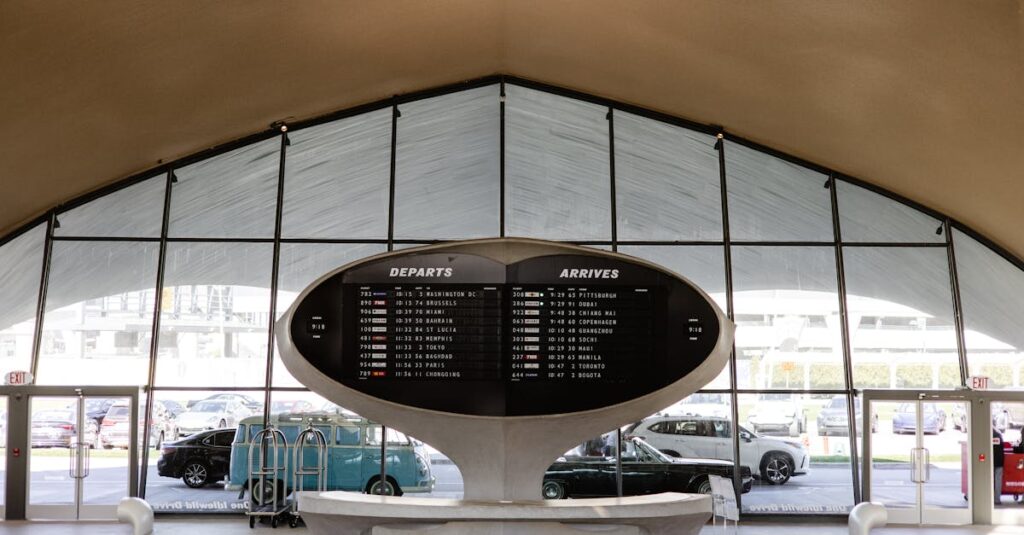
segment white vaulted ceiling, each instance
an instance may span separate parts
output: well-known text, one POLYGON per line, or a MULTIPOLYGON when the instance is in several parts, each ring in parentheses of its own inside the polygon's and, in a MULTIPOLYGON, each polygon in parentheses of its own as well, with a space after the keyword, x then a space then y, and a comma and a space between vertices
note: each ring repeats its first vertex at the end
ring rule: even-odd
POLYGON ((1024 252, 1024 112, 1024 4, 1021 0, 885 1, 798 0, 769 2, 688 0, 631 2, 604 0, 548 1, 452 0, 424 1, 122 1, 100 2, 4 0, 0 10, 0 235, 55 205, 145 169, 265 128, 276 119, 301 119, 399 94, 497 73, 508 74, 570 88, 702 122, 723 125, 728 131, 884 187, 961 220, 1021 257, 1024 252))

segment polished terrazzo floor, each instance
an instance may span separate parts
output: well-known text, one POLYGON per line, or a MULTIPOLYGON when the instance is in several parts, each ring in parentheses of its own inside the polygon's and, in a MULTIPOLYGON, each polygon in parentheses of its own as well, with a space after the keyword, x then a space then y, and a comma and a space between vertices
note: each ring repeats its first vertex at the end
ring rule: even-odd
MULTIPOLYGON (((153 535, 199 535, 214 534, 237 535, 259 533, 303 534, 308 532, 302 527, 294 529, 283 527, 271 531, 269 526, 257 526, 257 530, 250 530, 244 518, 232 517, 190 516, 188 517, 158 518, 153 535)), ((129 526, 106 522, 0 522, 0 535, 100 535, 126 535, 131 533, 129 526)), ((1024 526, 965 526, 961 527, 890 527, 874 530, 872 535, 1024 535, 1024 526)), ((749 523, 741 525, 738 535, 848 535, 846 525, 836 523, 822 524, 803 523, 788 524, 774 523, 749 523)), ((722 527, 706 526, 700 535, 723 535, 722 527)), ((731 525, 725 535, 737 535, 731 525)))

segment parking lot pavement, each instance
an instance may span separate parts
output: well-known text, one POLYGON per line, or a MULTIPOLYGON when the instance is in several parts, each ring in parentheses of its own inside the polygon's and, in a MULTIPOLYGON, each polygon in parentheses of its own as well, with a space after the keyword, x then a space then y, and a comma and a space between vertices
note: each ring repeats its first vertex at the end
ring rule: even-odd
MULTIPOLYGON (((847 463, 815 463, 810 474, 791 478, 785 485, 775 486, 764 484, 756 480, 752 491, 742 496, 743 511, 749 513, 846 513, 853 504, 852 476, 847 463)), ((238 496, 238 492, 225 490, 220 483, 201 489, 189 489, 181 480, 162 477, 156 474, 155 460, 148 467, 146 497, 158 512, 238 512, 244 510, 244 503, 238 496)), ((35 463, 32 475, 32 503, 50 503, 70 500, 73 484, 67 477, 66 459, 55 458, 35 463)), ((909 480, 909 465, 905 463, 886 463, 874 471, 873 498, 895 506, 912 503, 917 491, 909 480)), ((86 480, 87 496, 91 503, 115 503, 123 495, 124 469, 111 466, 112 460, 94 458, 91 474, 86 480)), ((930 482, 928 488, 929 503, 946 507, 961 507, 965 505, 960 489, 960 472, 957 464, 937 463, 932 465, 930 482)), ((462 479, 457 467, 438 458, 431 468, 437 480, 433 492, 420 496, 457 499, 462 497, 462 479)))

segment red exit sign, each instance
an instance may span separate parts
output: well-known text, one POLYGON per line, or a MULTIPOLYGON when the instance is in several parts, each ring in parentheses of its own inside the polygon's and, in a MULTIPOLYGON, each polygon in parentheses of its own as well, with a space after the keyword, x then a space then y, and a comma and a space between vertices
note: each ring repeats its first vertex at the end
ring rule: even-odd
POLYGON ((981 376, 971 376, 970 379, 970 388, 973 390, 989 390, 989 377, 981 376))
POLYGON ((5 378, 5 384, 13 386, 32 384, 33 377, 31 373, 27 371, 12 371, 7 374, 5 378))

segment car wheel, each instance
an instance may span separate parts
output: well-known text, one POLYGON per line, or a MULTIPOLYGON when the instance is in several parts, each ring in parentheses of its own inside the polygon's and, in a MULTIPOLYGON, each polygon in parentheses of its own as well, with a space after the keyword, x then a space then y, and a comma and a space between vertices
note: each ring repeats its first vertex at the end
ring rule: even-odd
POLYGON ((793 471, 793 460, 787 455, 779 453, 770 453, 766 457, 762 464, 761 473, 762 479, 771 485, 781 485, 787 483, 791 476, 793 471))
POLYGON ((392 479, 388 478, 381 484, 379 477, 376 477, 367 484, 366 491, 367 494, 375 495, 396 496, 401 496, 402 492, 400 488, 392 479))
POLYGON ((164 433, 161 431, 157 437, 157 439, 153 446, 153 448, 157 450, 161 449, 162 445, 164 441, 164 433))
POLYGON ((209 469, 205 463, 201 461, 189 461, 185 467, 182 478, 183 482, 190 488, 201 488, 205 486, 209 483, 210 477, 209 469))
POLYGON ((871 425, 871 433, 875 433, 877 432, 878 424, 878 419, 876 415, 872 420, 871 425))
POLYGON ((712 492, 710 481, 707 477, 703 477, 694 487, 694 492, 700 494, 711 494, 712 492))
POLYGON ((223 419, 221 419, 218 426, 218 429, 222 429, 227 427, 226 421, 223 419))
POLYGON ((789 428, 789 437, 798 437, 800 434, 800 425, 799 421, 794 421, 789 428))
POLYGON ((554 481, 544 481, 542 488, 542 495, 544 499, 553 500, 564 499, 566 495, 565 487, 560 482, 554 481))

